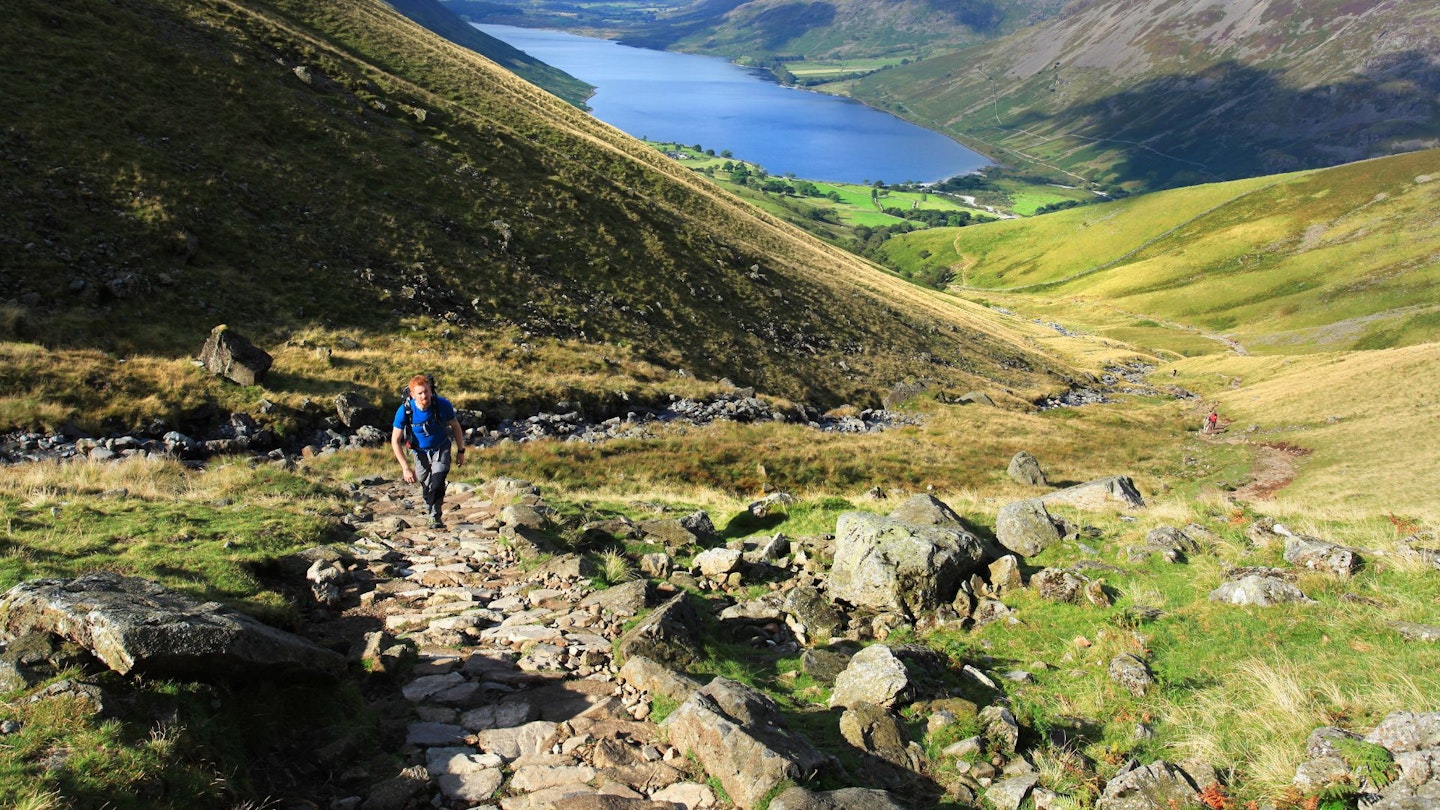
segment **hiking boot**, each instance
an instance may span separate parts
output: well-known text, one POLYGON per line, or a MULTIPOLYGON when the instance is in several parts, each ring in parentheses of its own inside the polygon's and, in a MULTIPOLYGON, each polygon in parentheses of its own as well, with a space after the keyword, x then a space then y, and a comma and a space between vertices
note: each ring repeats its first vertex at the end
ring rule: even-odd
POLYGON ((429 520, 429 527, 433 529, 444 529, 445 525, 441 517, 437 515, 432 515, 429 520))

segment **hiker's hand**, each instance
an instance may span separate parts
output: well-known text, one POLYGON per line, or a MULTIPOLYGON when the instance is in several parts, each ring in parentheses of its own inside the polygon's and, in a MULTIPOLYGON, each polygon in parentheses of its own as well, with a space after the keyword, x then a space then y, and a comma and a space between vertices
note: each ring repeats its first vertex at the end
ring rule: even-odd
POLYGON ((465 449, 462 447, 452 455, 452 466, 458 467, 463 465, 466 457, 465 449))
POLYGON ((416 483, 416 479, 414 471, 407 467, 404 471, 402 476, 405 483, 410 484, 416 483))

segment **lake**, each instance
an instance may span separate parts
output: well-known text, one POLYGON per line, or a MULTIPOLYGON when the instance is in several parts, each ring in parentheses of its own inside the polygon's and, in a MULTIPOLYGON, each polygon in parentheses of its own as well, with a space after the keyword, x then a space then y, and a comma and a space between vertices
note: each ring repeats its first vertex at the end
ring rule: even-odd
POLYGON ((848 183, 938 181, 990 165, 990 160, 944 136, 846 98, 785 87, 764 78, 761 71, 739 67, 720 58, 635 48, 610 41, 555 31, 484 24, 479 29, 598 88, 589 102, 595 117, 635 137, 731 151, 736 158, 761 165, 772 175, 791 173, 800 178, 848 183))

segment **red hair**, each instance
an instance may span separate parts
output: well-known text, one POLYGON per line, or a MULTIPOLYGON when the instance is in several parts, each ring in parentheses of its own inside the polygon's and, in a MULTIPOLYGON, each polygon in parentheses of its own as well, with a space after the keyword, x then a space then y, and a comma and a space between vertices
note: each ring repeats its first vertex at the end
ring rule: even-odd
POLYGON ((406 389, 413 390, 416 386, 429 387, 429 381, 427 376, 423 374, 418 374, 411 378, 406 389))

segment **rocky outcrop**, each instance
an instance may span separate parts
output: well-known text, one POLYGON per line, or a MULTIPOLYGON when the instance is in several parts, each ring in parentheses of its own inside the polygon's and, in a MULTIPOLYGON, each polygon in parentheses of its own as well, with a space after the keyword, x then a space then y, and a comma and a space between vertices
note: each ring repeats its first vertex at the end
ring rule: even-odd
MULTIPOLYGON (((357 429, 363 426, 376 426, 382 424, 380 410, 361 394, 352 391, 340 393, 335 399, 336 414, 341 423, 348 428, 357 429)), ((389 428, 389 423, 387 419, 383 424, 389 428)), ((388 430, 384 433, 388 440, 388 430)))
POLYGON ((241 385, 256 385, 262 383, 274 359, 267 353, 252 344, 248 339, 222 324, 213 329, 200 352, 200 361, 211 373, 241 385))
POLYGON ((803 738, 789 731, 772 700, 762 693, 724 678, 717 678, 692 696, 664 721, 672 745, 696 757, 707 773, 718 779, 738 808, 752 808, 777 785, 786 780, 806 782, 821 769, 831 766, 830 758, 822 754, 803 738))
POLYGON ((953 599, 961 580, 980 569, 984 555, 984 543, 964 529, 942 526, 917 526, 869 513, 847 512, 837 520, 835 555, 827 593, 832 600, 842 600, 855 606, 895 612, 914 617, 934 610, 953 599))
POLYGON ((769 805, 770 810, 908 810, 908 806, 900 803, 886 791, 863 788, 848 788, 825 792, 813 792, 802 787, 792 787, 778 795, 769 805))
POLYGON ((996 524, 996 538, 1003 547, 1023 557, 1034 556, 1062 539, 1063 533, 1060 523, 1050 515, 1043 502, 1037 498, 1005 504, 999 511, 996 524))
POLYGON ((344 657, 214 602, 200 603, 147 580, 98 572, 72 580, 35 580, 15 586, 0 599, 0 627, 11 637, 45 633, 76 643, 117 673, 157 677, 204 680, 235 678, 309 679, 338 677, 344 671, 344 657))
POLYGON ((1163 761, 1156 761, 1147 766, 1137 766, 1121 773, 1107 782, 1103 794, 1096 803, 1096 810, 1150 810, 1167 807, 1187 807, 1196 804, 1198 790, 1187 773, 1173 764, 1163 761))
POLYGON ((1313 604, 1315 600, 1309 598, 1294 585, 1280 577, 1258 574, 1248 574, 1237 579, 1225 582, 1209 594, 1208 600, 1242 606, 1254 606, 1265 607, 1289 603, 1313 604))
POLYGON ((1094 510, 1112 508, 1140 508, 1146 506, 1143 499, 1131 478, 1127 476, 1111 476, 1080 484, 1043 495, 1040 500, 1048 506, 1064 505, 1082 509, 1094 510))
POLYGON ((1362 563, 1360 555, 1354 550, 1317 538, 1304 535, 1290 535, 1285 538, 1284 560, 1296 566, 1339 576, 1348 576, 1358 571, 1362 563))
POLYGON ((618 640, 617 649, 622 658, 641 656, 682 668, 699 658, 699 623, 694 606, 685 592, 681 592, 657 608, 618 640))
POLYGON ((1191 534, 1199 535, 1188 527, 1182 529, 1169 526, 1162 526, 1151 530, 1146 534, 1143 544, 1126 548, 1126 559, 1130 562, 1139 562, 1150 556, 1159 556, 1167 562, 1176 563, 1184 563, 1188 556, 1199 551, 1200 546, 1196 539, 1192 538, 1191 534))

